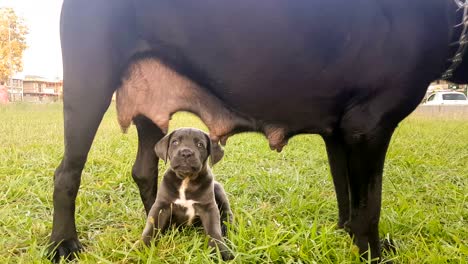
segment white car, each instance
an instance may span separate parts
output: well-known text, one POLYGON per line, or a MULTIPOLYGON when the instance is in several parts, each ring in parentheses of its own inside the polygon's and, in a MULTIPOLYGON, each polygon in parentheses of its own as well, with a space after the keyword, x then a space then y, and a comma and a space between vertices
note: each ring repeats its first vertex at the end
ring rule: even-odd
POLYGON ((438 91, 440 92, 435 92, 428 96, 429 97, 425 100, 424 105, 468 105, 468 101, 466 96, 462 93, 461 92, 443 91, 438 91))

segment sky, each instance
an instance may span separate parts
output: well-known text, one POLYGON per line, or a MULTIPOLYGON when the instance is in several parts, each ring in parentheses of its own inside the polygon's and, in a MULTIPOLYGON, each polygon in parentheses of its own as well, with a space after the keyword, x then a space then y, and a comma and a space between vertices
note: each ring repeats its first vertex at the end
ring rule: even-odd
POLYGON ((24 19, 29 29, 29 34, 27 38, 28 47, 24 53, 23 62, 23 71, 20 75, 37 75, 54 79, 58 77, 62 79, 62 65, 59 30, 59 22, 61 7, 63 0, 0 0, 0 7, 12 7, 16 12, 20 16, 24 19))

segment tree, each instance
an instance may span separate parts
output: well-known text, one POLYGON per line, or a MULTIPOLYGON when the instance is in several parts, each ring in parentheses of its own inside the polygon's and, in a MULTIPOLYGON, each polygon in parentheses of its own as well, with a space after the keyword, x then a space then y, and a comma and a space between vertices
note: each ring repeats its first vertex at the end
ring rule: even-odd
POLYGON ((0 82, 5 82, 14 74, 21 71, 23 66, 22 59, 24 50, 27 48, 26 40, 26 36, 28 33, 28 29, 23 19, 16 15, 15 11, 11 8, 0 8, 0 82))

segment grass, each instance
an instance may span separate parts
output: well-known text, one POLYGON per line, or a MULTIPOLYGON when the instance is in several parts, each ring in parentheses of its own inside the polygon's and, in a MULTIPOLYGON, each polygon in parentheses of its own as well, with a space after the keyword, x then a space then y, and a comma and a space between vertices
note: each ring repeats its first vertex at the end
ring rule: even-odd
MULTIPOLYGON (((267 142, 262 136, 255 134, 241 134, 230 139, 225 150, 225 157, 214 169, 217 179, 225 185, 237 221, 229 233, 229 244, 236 254, 235 263, 357 263, 357 251, 344 231, 336 229, 337 209, 323 141, 317 136, 298 136, 279 154, 269 150, 267 142)), ((411 118, 401 123, 393 138, 385 168, 383 202, 380 230, 382 236, 390 235, 397 243, 399 253, 387 256, 399 263, 468 263, 468 122, 452 120, 432 120, 411 118)), ((201 230, 191 228, 167 233, 156 246, 147 249, 132 247, 144 228, 145 217, 137 188, 130 175, 133 160, 136 154, 137 139, 134 126, 127 135, 120 132, 112 106, 100 127, 83 173, 76 214, 79 237, 86 250, 81 256, 80 263, 204 263, 217 262, 207 247, 207 240, 201 230)), ((63 150, 62 106, 58 104, 41 105, 11 104, 0 108, 0 245, 0 263, 47 263, 43 256, 51 230, 52 210, 53 173, 62 156, 63 150)), ((187 114, 178 114, 171 123, 171 127, 188 126, 203 127, 198 120, 187 114)))

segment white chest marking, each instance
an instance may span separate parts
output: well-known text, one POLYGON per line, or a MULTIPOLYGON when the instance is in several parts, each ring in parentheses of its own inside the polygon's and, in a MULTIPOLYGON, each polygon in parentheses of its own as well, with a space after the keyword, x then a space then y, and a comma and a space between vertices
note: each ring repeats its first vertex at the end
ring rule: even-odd
POLYGON ((176 199, 174 203, 183 207, 187 208, 186 214, 188 217, 188 225, 192 224, 192 222, 195 216, 195 210, 193 205, 198 202, 191 200, 187 200, 186 197, 185 192, 189 183, 190 179, 188 177, 183 180, 183 181, 179 189, 179 199, 176 199))

